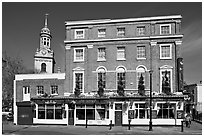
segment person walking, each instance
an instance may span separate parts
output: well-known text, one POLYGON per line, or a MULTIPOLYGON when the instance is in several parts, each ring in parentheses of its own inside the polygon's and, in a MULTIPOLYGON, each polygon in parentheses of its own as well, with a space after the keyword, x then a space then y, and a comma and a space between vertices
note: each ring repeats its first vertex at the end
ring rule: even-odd
POLYGON ((186 127, 190 128, 191 120, 191 119, 189 112, 186 116, 186 121, 185 119, 186 123, 186 127))

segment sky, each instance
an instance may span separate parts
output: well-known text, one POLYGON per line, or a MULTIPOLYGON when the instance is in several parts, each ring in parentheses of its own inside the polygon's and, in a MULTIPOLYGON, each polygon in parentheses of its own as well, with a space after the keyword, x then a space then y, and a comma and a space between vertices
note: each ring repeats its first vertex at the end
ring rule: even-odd
POLYGON ((48 20, 48 27, 50 30, 52 35, 51 48, 54 51, 56 63, 56 67, 60 67, 62 72, 64 72, 65 52, 64 44, 65 36, 65 21, 97 19, 112 19, 131 18, 170 15, 182 15, 182 24, 181 33, 184 34, 183 41, 181 48, 181 54, 184 60, 184 80, 189 84, 199 83, 202 79, 202 2, 129 2, 95 2, 97 3, 89 2, 35 2, 2 2, 2 52, 6 52, 10 56, 15 58, 20 57, 23 61, 25 66, 29 69, 34 69, 34 55, 39 45, 40 31, 44 25, 44 18, 46 13, 49 13, 48 20))

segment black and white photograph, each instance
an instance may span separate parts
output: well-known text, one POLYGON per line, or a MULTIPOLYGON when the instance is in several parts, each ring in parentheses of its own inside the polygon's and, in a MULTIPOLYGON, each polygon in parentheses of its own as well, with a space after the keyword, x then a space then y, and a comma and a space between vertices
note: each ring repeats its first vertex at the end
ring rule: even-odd
POLYGON ((202 10, 202 1, 180 1, 176 2, 166 1, 101 1, 97 2, 89 1, 24 1, 20 2, 1 1, 2 15, 2 100, 2 135, 198 135, 202 136, 202 10))

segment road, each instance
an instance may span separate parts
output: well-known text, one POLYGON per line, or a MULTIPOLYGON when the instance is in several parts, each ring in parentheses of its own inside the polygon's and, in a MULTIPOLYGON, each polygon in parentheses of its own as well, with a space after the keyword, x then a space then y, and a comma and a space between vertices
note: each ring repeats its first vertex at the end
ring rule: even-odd
POLYGON ((181 131, 181 127, 169 126, 153 126, 153 131, 148 131, 149 127, 147 126, 136 126, 132 127, 129 131, 127 126, 112 127, 110 131, 108 126, 88 126, 86 129, 85 126, 74 126, 54 125, 13 125, 13 123, 9 122, 4 122, 2 123, 3 133, 1 134, 8 135, 202 135, 202 124, 196 123, 198 122, 192 122, 192 124, 190 128, 184 127, 184 131, 182 133, 181 131))

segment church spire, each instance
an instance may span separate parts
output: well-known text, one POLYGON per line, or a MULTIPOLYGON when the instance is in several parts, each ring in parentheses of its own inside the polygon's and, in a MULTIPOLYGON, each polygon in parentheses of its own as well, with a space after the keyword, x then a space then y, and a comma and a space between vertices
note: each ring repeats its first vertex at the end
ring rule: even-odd
POLYGON ((48 15, 50 15, 46 13, 45 16, 45 26, 47 29, 48 23, 48 15))

